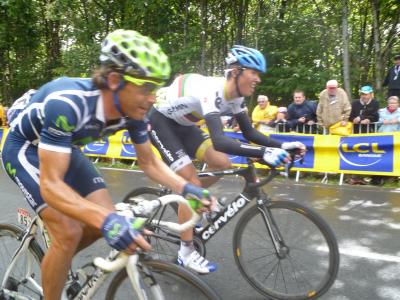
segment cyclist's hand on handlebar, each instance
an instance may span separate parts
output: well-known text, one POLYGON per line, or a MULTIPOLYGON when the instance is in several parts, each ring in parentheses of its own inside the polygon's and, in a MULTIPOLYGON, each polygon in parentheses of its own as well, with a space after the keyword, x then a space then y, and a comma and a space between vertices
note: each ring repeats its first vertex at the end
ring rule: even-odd
POLYGON ((150 244, 147 242, 141 234, 143 227, 144 223, 144 219, 131 217, 118 214, 114 212, 108 215, 105 219, 102 225, 101 230, 102 233, 107 242, 111 247, 120 251, 125 251, 129 253, 133 253, 137 247, 139 247, 144 250, 150 250, 151 248, 150 244))
POLYGON ((293 142, 283 142, 281 148, 288 151, 295 151, 295 155, 301 157, 305 155, 306 151, 306 147, 303 143, 297 141, 293 142))
POLYGON ((182 196, 191 201, 191 205, 193 209, 197 211, 199 213, 210 211, 214 209, 216 205, 216 199, 210 195, 210 193, 208 190, 190 183, 186 183, 183 189, 182 196))
POLYGON ((286 150, 278 148, 266 147, 264 152, 263 159, 267 164, 273 167, 278 167, 290 161, 290 155, 286 150))

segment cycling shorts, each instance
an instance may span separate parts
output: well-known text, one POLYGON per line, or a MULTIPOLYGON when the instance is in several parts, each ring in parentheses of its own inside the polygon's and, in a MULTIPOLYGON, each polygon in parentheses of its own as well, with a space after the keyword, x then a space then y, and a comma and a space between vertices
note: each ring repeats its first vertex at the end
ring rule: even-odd
POLYGON ((211 140, 208 134, 200 129, 196 125, 188 126, 180 125, 172 119, 168 118, 153 108, 149 114, 150 126, 151 124, 150 137, 152 143, 159 151, 164 162, 174 171, 178 171, 187 165, 192 163, 192 158, 196 158, 202 161, 206 150, 212 145, 211 140))
MULTIPOLYGON (((36 213, 40 213, 47 205, 40 193, 39 180, 39 168, 38 147, 27 140, 18 133, 14 132, 10 132, 7 137, 3 147, 2 156, 3 165, 9 177, 18 185, 29 204, 36 213)), ((65 175, 64 181, 74 190, 80 195, 84 197, 95 191, 106 187, 104 180, 92 164, 82 153, 79 148, 73 147, 71 154, 69 167, 65 175)))

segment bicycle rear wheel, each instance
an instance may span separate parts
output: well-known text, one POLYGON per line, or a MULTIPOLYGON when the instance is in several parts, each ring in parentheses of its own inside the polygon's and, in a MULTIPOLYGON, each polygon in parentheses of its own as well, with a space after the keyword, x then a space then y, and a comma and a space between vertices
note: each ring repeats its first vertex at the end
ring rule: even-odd
POLYGON ((320 216, 310 209, 295 202, 283 201, 275 201, 265 206, 272 218, 268 220, 272 225, 274 230, 278 230, 283 238, 284 252, 278 255, 268 232, 265 219, 258 206, 254 206, 245 212, 237 224, 234 233, 233 247, 235 260, 241 273, 250 284, 263 295, 272 299, 298 300, 303 299, 315 299, 324 294, 332 285, 336 278, 339 266, 339 254, 337 242, 333 232, 328 225, 320 216))
MULTIPOLYGON (((148 229, 154 232, 154 235, 145 237, 152 246, 151 254, 153 258, 167 261, 176 262, 178 252, 180 245, 180 238, 179 234, 174 233, 154 222, 146 227, 148 229)), ((140 187, 133 190, 124 197, 123 202, 134 204, 142 200, 153 200, 164 195, 170 194, 170 190, 164 188, 144 187, 140 187)), ((161 209, 154 215, 153 219, 155 220, 169 221, 178 223, 178 219, 177 215, 178 207, 177 203, 171 203, 161 209)), ((198 237, 194 236, 193 242, 195 248, 202 256, 206 256, 206 250, 204 245, 198 237)))
MULTIPOLYGON (((40 288, 41 281, 40 264, 44 254, 38 243, 34 240, 32 240, 26 252, 17 259, 9 275, 6 279, 4 284, 2 284, 1 289, 5 289, 16 292, 25 296, 31 297, 33 299, 42 299, 41 292, 37 289, 40 288)), ((4 280, 5 273, 11 262, 14 255, 21 245, 21 238, 24 232, 20 227, 12 224, 0 224, 0 278, 0 285, 4 280)))
MULTIPOLYGON (((147 270, 143 272, 150 271, 153 276, 160 287, 166 300, 171 299, 171 300, 204 299, 221 299, 215 291, 197 276, 185 269, 169 262, 156 260, 144 260, 141 262, 147 270)), ((137 299, 135 294, 132 289, 131 283, 128 277, 125 269, 123 269, 113 278, 106 295, 106 300, 118 300, 137 299)), ((143 282, 142 287, 148 292, 149 300, 156 299, 149 291, 149 287, 143 282)))

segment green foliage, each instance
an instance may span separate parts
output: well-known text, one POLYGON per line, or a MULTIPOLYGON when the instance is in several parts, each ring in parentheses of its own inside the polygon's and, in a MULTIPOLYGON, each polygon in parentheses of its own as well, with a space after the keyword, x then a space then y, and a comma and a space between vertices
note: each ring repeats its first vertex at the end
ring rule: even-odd
MULTIPOLYGON (((303 89, 308 99, 317 99, 327 80, 335 78, 343 83, 341 20, 342 1, 332 0, 278 1, 246 0, 204 0, 200 1, 182 0, 30 0, 0 0, 0 96, 4 104, 9 104, 29 88, 36 88, 56 76, 90 76, 93 68, 97 66, 101 41, 108 32, 118 28, 135 29, 159 42, 170 58, 173 73, 202 72, 208 75, 223 75, 225 53, 235 42, 258 48, 265 54, 268 64, 268 73, 262 76, 262 82, 256 92, 266 94, 278 105, 288 105, 292 100, 293 89, 303 89)), ((353 96, 357 95, 358 87, 367 83, 374 85, 377 77, 375 66, 378 61, 386 68, 392 65, 391 57, 400 51, 399 27, 400 3, 396 0, 379 1, 379 33, 382 52, 381 57, 376 58, 373 38, 371 1, 349 0, 350 72, 353 96)), ((254 99, 250 99, 250 106, 254 105, 254 99)))

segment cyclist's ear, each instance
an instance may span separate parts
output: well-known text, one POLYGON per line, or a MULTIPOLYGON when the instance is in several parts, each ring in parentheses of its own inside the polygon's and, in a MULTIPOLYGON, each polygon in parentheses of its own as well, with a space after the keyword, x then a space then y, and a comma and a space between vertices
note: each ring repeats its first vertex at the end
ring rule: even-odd
POLYGON ((233 68, 230 73, 230 74, 232 78, 236 78, 238 76, 239 72, 240 71, 236 68, 233 68))
POLYGON ((107 85, 109 89, 113 91, 117 89, 118 88, 120 83, 122 79, 122 77, 120 73, 116 72, 111 72, 109 73, 108 73, 105 79, 107 85))

